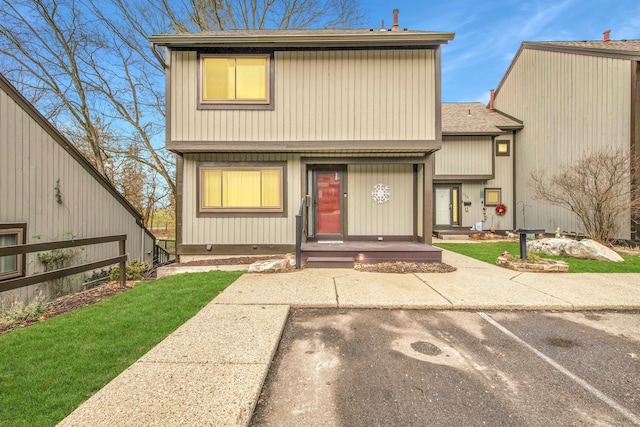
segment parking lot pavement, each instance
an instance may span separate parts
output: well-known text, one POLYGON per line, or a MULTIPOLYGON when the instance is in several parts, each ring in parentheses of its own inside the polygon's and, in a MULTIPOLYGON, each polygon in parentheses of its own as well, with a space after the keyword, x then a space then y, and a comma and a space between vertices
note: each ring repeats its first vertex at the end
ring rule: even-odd
POLYGON ((292 312, 252 420, 253 426, 288 426, 311 425, 341 426, 504 425, 640 425, 640 312, 594 312, 464 312, 460 311, 307 309, 292 312))

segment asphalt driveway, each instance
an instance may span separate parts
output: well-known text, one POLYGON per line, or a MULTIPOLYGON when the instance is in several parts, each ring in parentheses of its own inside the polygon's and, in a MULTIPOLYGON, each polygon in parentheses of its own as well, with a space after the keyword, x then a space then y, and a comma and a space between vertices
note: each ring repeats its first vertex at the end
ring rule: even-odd
POLYGON ((305 309, 292 311, 252 421, 252 426, 346 426, 509 425, 529 426, 556 425, 640 425, 640 313, 594 312, 561 313, 545 312, 505 312, 487 313, 454 311, 305 309))

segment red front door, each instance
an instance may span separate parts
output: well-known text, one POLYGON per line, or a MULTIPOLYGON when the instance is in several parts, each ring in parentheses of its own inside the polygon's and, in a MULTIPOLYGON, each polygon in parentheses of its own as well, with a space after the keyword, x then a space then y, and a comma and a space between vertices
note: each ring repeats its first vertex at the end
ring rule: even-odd
POLYGON ((342 194, 341 183, 342 173, 339 171, 316 171, 316 211, 317 235, 342 235, 342 217, 341 210, 342 194))

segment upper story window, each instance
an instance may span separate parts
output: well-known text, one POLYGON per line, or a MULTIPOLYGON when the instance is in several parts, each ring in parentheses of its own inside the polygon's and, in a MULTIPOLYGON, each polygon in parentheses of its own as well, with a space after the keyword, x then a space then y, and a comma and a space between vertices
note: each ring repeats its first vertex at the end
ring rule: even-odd
MULTIPOLYGON (((24 275, 24 261, 25 255, 9 255, 0 257, 0 280, 2 280, 22 276, 24 275)), ((0 224, 0 247, 19 245, 24 244, 24 237, 26 226, 26 224, 0 224)))
POLYGON ((204 54, 200 56, 201 70, 201 85, 200 104, 205 107, 212 106, 225 106, 229 108, 240 106, 265 106, 271 103, 271 59, 269 54, 243 55, 224 55, 204 54))

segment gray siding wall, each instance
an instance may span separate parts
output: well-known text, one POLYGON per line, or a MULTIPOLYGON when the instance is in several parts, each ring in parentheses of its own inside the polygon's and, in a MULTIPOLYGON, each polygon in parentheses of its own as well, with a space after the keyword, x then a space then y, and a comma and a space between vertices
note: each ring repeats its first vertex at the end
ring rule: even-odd
MULTIPOLYGON (((199 244, 238 245, 295 244, 295 216, 299 209, 302 196, 302 182, 312 177, 302 177, 303 169, 299 154, 249 154, 200 153, 201 154, 184 154, 184 183, 185 193, 183 197, 182 216, 191 219, 183 223, 182 234, 182 243, 188 245, 199 244), (286 162, 286 216, 280 217, 229 215, 198 217, 197 182, 197 167, 200 162, 222 163, 237 162, 286 162)), ((413 166, 409 164, 350 164, 348 168, 348 186, 347 219, 348 235, 395 235, 412 236, 414 204, 413 197, 413 166), (382 183, 390 187, 391 195, 390 202, 380 205, 372 201, 371 194, 374 184, 382 183)))
POLYGON ((184 141, 292 141, 359 140, 381 141, 390 140, 436 140, 436 113, 435 50, 363 50, 347 51, 275 52, 275 111, 234 110, 197 110, 198 62, 196 51, 173 51, 171 58, 170 109, 170 139, 175 142, 184 141))
POLYGON ((439 175, 491 175, 493 172, 493 159, 494 155, 493 140, 491 136, 452 136, 444 135, 443 140, 442 149, 435 153, 435 173, 436 177, 439 175))
POLYGON ((350 165, 348 169, 349 184, 348 203, 348 227, 349 235, 384 236, 388 235, 403 236, 413 236, 414 199, 413 188, 413 166, 409 164, 379 164, 369 165, 363 164, 361 165, 350 165), (383 184, 389 187, 390 197, 388 202, 380 204, 372 200, 371 192, 376 184, 383 184))
MULTIPOLYGON (((510 141, 510 147, 511 151, 509 156, 495 156, 495 150, 493 138, 484 136, 467 137, 455 136, 443 136, 443 148, 452 143, 456 144, 460 142, 467 143, 471 141, 475 143, 480 142, 483 148, 482 152, 483 160, 476 163, 484 163, 493 162, 494 178, 487 180, 457 180, 433 181, 437 184, 455 184, 460 185, 460 202, 472 202, 467 211, 463 204, 460 208, 460 226, 467 228, 474 227, 476 222, 482 222, 483 229, 487 230, 492 226, 499 230, 514 230, 513 215, 517 208, 513 195, 514 158, 513 151, 513 134, 504 134, 494 139, 510 141), (503 216, 496 215, 494 206, 488 206, 484 212, 484 188, 501 188, 502 202, 507 208, 507 213, 503 216)), ((459 169, 457 174, 468 175, 469 169, 459 169)), ((472 169, 476 167, 472 163, 472 169)))
MULTIPOLYGON (((34 243, 68 239, 69 232, 78 238, 85 238, 121 234, 127 234, 127 251, 132 259, 141 259, 151 263, 153 250, 153 241, 137 223, 134 217, 98 182, 37 122, 11 97, 4 90, 0 90, 0 223, 27 223, 26 243, 34 243), (55 193, 56 183, 59 179, 63 203, 57 203, 55 193), (33 239, 33 235, 39 235, 41 239, 33 239)), ((118 255, 118 242, 89 246, 82 251, 80 263, 100 260, 118 255)), ((35 258, 35 253, 27 256, 27 275, 43 270, 35 258)), ((31 298, 41 285, 35 285, 9 292, 20 295, 27 300, 31 298)), ((7 296, 5 291, 0 297, 7 296)))
MULTIPOLYGON (((523 49, 496 94, 496 108, 525 122, 524 129, 517 134, 516 149, 516 202, 518 206, 516 227, 539 227, 551 231, 557 227, 567 231, 582 231, 575 216, 565 209, 544 204, 532 199, 527 183, 532 172, 545 168, 552 175, 560 165, 573 162, 589 151, 607 148, 630 148, 630 111, 631 67, 628 60, 589 56, 529 49, 523 49)), ((629 238, 630 225, 628 220, 621 226, 624 231, 620 237, 629 238)))
POLYGON ((183 222, 182 239, 182 244, 230 244, 234 245, 253 244, 295 244, 295 216, 299 209, 302 196, 301 191, 301 167, 299 155, 271 154, 262 154, 250 155, 210 153, 206 154, 184 154, 184 191, 182 209, 182 217, 189 220, 183 222), (198 162, 286 162, 286 200, 285 210, 286 216, 282 217, 266 216, 260 217, 234 216, 198 217, 197 182, 197 168, 198 162))

